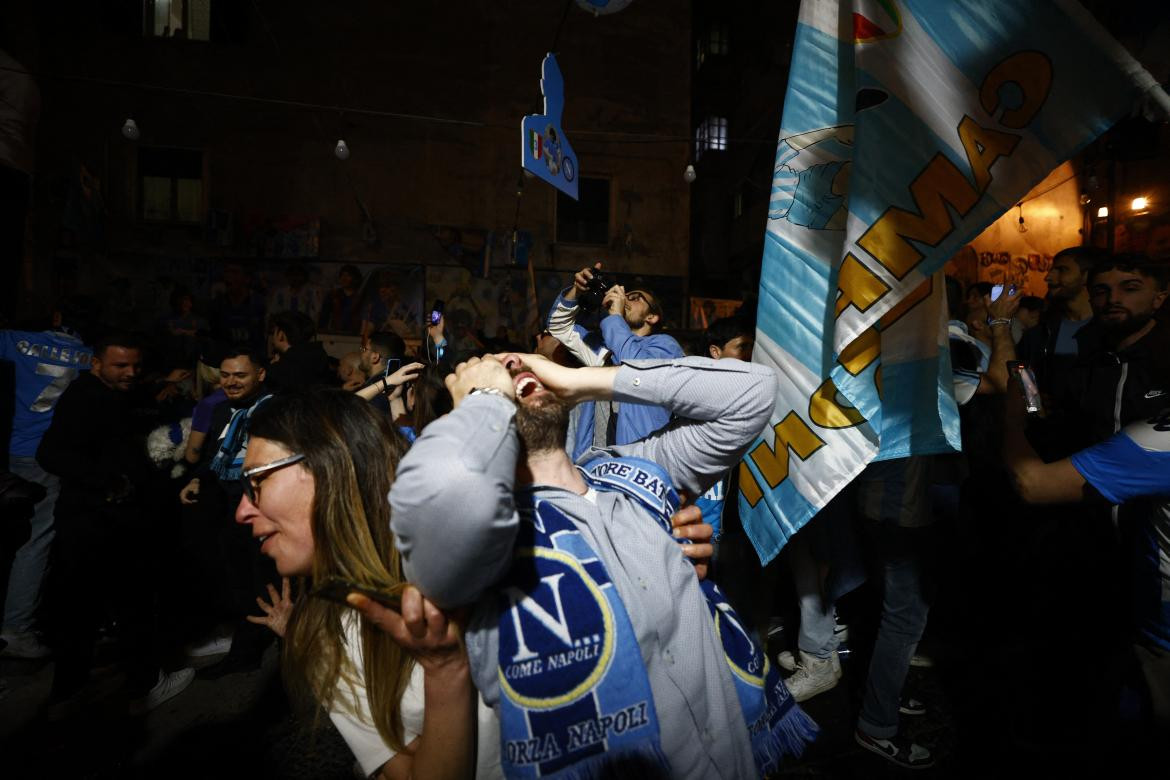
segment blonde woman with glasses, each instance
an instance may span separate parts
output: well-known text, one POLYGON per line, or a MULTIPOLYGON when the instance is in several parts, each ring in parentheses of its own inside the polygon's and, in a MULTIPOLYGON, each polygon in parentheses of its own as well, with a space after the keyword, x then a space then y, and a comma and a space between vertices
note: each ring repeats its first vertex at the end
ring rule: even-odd
POLYGON ((271 589, 272 603, 259 602, 266 615, 252 619, 284 637, 283 668, 287 686, 308 690, 324 708, 353 751, 366 777, 388 778, 501 777, 497 723, 472 686, 458 616, 441 611, 405 582, 391 532, 387 495, 405 443, 386 418, 350 392, 321 389, 274 398, 254 413, 242 478, 244 494, 236 514, 237 522, 251 524, 252 532, 285 579, 282 595, 271 589), (387 601, 400 596, 398 612, 352 590, 356 587, 387 601), (291 599, 288 577, 308 577, 308 587, 291 599))

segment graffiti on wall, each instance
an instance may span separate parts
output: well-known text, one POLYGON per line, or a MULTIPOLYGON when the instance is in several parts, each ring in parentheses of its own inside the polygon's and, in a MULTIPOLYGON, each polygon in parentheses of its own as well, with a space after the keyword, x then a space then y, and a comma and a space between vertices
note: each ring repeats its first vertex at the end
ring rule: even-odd
POLYGON ((1005 251, 990 251, 976 252, 972 246, 968 245, 949 261, 946 267, 946 273, 955 277, 966 287, 976 282, 1014 285, 1023 290, 1025 295, 1044 296, 1047 291, 1046 275, 1052 265, 1053 255, 1044 253, 1013 254, 1005 251))

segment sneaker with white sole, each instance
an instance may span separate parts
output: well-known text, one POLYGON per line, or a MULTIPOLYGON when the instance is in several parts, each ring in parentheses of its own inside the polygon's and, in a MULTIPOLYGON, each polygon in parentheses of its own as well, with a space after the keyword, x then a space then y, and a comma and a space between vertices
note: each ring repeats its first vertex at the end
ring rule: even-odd
POLYGON ((925 715, 927 711, 926 704, 910 696, 903 696, 900 701, 899 709, 899 713, 910 716, 918 716, 925 715))
POLYGON ((828 658, 821 659, 801 651, 799 651, 799 661, 793 674, 783 681, 796 702, 802 702, 833 688, 838 684, 839 678, 834 669, 833 660, 835 653, 828 658))
POLYGON ((933 668, 935 664, 932 656, 922 652, 917 652, 911 656, 910 667, 921 668, 933 668))
MULTIPOLYGON (((786 650, 780 652, 777 657, 777 663, 783 669, 790 672, 794 672, 798 665, 797 659, 791 651, 786 650)), ((832 651, 830 658, 832 665, 834 674, 837 680, 841 679, 843 674, 838 651, 832 651)))
POLYGON ((934 765, 934 759, 930 751, 921 745, 899 736, 888 739, 877 738, 867 735, 858 729, 855 733, 855 741, 864 748, 906 769, 923 769, 934 765))
POLYGON ((39 637, 32 631, 27 632, 6 632, 0 633, 0 639, 7 643, 0 652, 0 657, 28 660, 44 659, 52 654, 51 649, 42 643, 39 637))
POLYGON ((229 652, 231 648, 233 638, 230 634, 226 636, 217 636, 200 643, 188 646, 185 651, 187 657, 191 659, 195 659, 225 654, 229 652))
POLYGON ((189 686, 195 677, 195 670, 191 668, 186 668, 168 673, 160 670, 158 681, 154 687, 145 695, 130 702, 130 710, 132 714, 143 714, 156 708, 166 701, 179 694, 189 686))

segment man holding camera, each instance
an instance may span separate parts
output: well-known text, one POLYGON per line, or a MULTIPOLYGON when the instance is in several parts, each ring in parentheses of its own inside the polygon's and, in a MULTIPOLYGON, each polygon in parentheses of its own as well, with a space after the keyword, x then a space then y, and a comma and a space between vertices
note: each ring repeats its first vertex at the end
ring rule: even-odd
MULTIPOLYGON (((662 322, 662 309, 654 294, 647 290, 628 291, 600 274, 601 262, 584 268, 575 275, 574 284, 558 297, 549 316, 548 330, 586 366, 604 365, 608 361, 619 365, 631 360, 680 358, 685 354, 674 337, 654 331, 662 322), (601 308, 606 312, 600 323, 600 335, 586 332, 575 322, 580 311, 601 308)), ((671 414, 662 406, 625 402, 616 411, 616 421, 612 436, 606 436, 603 444, 626 444, 636 441, 665 426, 671 414)))

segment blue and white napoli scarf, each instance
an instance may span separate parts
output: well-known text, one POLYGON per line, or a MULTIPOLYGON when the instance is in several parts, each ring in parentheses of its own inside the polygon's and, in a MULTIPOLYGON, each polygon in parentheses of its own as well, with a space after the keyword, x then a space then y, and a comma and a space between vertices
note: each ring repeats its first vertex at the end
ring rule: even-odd
POLYGON ((273 395, 269 394, 260 397, 251 406, 235 410, 220 436, 218 449, 210 465, 210 469, 217 475, 222 482, 230 482, 240 478, 242 471, 242 464, 246 454, 248 438, 248 423, 253 412, 273 395))
MULTIPOLYGON (((518 508, 523 519, 511 571, 501 591, 499 666, 502 767, 509 778, 590 778, 598 775, 608 761, 625 756, 641 756, 665 767, 652 693, 630 620, 602 562, 570 519, 552 505, 522 492, 518 508)), ((703 583, 715 629, 726 653, 761 776, 776 770, 783 755, 800 755, 806 743, 817 737, 817 727, 794 702, 776 671, 748 634, 720 591, 712 583, 703 583)), ((589 462, 582 472, 596 490, 620 490, 646 507, 669 535, 671 517, 680 500, 660 466, 637 458, 607 458, 589 462)))

